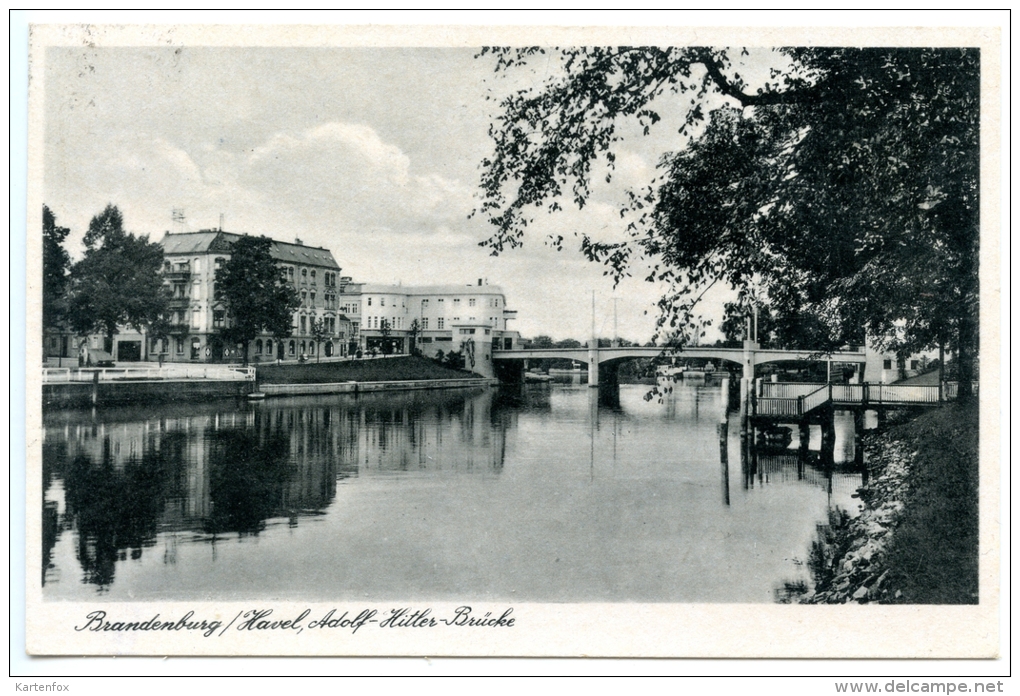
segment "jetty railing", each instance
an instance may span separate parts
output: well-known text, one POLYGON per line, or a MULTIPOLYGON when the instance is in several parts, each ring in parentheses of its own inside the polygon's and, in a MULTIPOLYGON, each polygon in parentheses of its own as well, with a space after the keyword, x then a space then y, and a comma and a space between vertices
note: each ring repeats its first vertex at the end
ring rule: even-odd
POLYGON ((255 381, 255 367, 223 365, 170 365, 161 367, 70 368, 44 368, 42 378, 45 383, 92 382, 97 380, 101 382, 128 381, 182 381, 199 380, 222 381, 255 381))
MULTIPOLYGON (((762 382, 755 403, 754 414, 761 416, 803 416, 830 403, 835 406, 886 406, 933 405, 940 402, 940 389, 938 385, 837 384, 803 383, 780 383, 762 382)), ((948 401, 957 398, 959 386, 955 383, 943 383, 941 401, 948 401)), ((974 384, 975 393, 978 387, 974 384)))
POLYGON ((832 393, 831 389, 832 385, 824 385, 814 391, 800 398, 801 404, 801 415, 806 414, 824 405, 832 400, 832 393))
POLYGON ((765 398, 795 398, 806 395, 825 385, 822 383, 806 383, 762 382, 761 387, 762 387, 761 396, 765 398))

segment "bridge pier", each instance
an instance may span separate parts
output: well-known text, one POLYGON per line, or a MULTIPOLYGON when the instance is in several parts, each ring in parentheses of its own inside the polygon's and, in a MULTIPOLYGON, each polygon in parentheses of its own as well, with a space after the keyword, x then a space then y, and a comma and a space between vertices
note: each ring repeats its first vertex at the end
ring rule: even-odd
POLYGON ((597 342, 593 339, 592 344, 589 345, 588 356, 588 387, 599 387, 599 352, 597 342))

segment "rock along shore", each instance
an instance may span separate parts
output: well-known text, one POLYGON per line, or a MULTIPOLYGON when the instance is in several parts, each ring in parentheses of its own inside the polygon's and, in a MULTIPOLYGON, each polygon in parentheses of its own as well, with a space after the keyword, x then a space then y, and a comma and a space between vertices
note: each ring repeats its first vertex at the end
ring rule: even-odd
POLYGON ((819 527, 819 538, 812 546, 809 563, 815 580, 815 588, 798 599, 803 603, 875 603, 962 604, 978 602, 978 406, 973 403, 948 405, 910 417, 904 412, 905 422, 879 434, 865 434, 864 445, 870 480, 857 494, 863 504, 860 514, 853 519, 846 511, 832 510, 828 527, 819 527))
POLYGON ((805 603, 865 603, 890 599, 890 588, 885 585, 889 572, 886 559, 888 548, 901 515, 908 492, 908 475, 917 453, 911 450, 907 442, 895 440, 888 434, 864 436, 865 457, 872 477, 868 484, 860 488, 857 495, 865 505, 856 518, 837 514, 831 514, 829 530, 820 531, 820 538, 812 547, 811 560, 817 583, 815 590, 799 600, 805 603))

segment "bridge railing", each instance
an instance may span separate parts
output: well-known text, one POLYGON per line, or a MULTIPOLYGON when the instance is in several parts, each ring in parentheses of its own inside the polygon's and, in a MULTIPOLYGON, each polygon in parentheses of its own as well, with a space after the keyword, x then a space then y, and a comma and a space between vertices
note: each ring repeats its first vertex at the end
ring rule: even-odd
POLYGON ((175 365, 159 367, 123 367, 86 369, 66 368, 43 368, 42 383, 92 382, 97 379, 102 382, 123 381, 198 380, 225 381, 255 381, 255 367, 219 365, 175 365))

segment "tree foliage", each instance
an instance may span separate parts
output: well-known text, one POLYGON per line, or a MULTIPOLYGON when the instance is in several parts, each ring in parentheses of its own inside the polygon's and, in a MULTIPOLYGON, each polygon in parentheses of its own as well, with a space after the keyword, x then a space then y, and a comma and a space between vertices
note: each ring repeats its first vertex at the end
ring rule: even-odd
MULTIPOLYGON (((754 61, 747 53, 705 48, 568 48, 543 57, 559 69, 546 84, 510 95, 501 102, 502 113, 490 129, 496 152, 483 162, 481 214, 493 225, 493 235, 483 243, 496 254, 519 245, 538 215, 559 210, 565 197, 581 208, 591 198, 596 175, 611 181, 625 121, 637 122, 646 134, 667 114, 680 122, 676 150, 662 154, 657 175, 646 188, 627 192, 619 207, 630 237, 621 243, 579 233, 579 249, 591 260, 603 263, 616 281, 647 263, 646 279, 663 285, 659 328, 668 339, 683 341, 697 303, 709 286, 720 281, 738 290, 740 303, 769 307, 777 320, 815 316, 829 346, 862 342, 864 333, 902 351, 944 344, 958 351, 964 380, 977 345, 980 52, 975 49, 918 49, 792 48, 773 52, 775 67, 753 84, 739 72, 754 61)), ((495 55, 497 73, 527 62, 546 50, 497 48, 481 52, 495 55)))
POLYGON ((316 351, 316 363, 320 362, 322 351, 322 344, 331 339, 331 333, 328 328, 325 318, 319 318, 311 323, 310 332, 318 347, 316 351))
POLYGON ((414 355, 420 355, 421 351, 419 346, 419 342, 422 331, 422 326, 420 320, 416 318, 410 322, 408 333, 408 339, 409 343, 408 350, 409 354, 414 355))
POLYGON ((266 237, 243 236, 232 244, 229 258, 215 273, 216 288, 229 308, 229 326, 223 330, 224 339, 243 344, 245 365, 248 360, 249 343, 262 333, 270 333, 277 339, 288 338, 292 332, 292 315, 300 303, 299 295, 286 280, 271 254, 272 240, 266 237))
POLYGON ((84 239, 85 251, 81 260, 73 265, 70 276, 67 318, 72 328, 80 335, 103 332, 111 343, 120 326, 130 326, 139 331, 157 322, 167 311, 168 295, 162 280, 163 249, 159 243, 150 243, 147 236, 136 236, 124 231, 122 213, 112 204, 92 219, 84 239))
POLYGON ((57 226, 55 217, 49 208, 43 205, 43 273, 42 296, 43 328, 54 327, 63 317, 66 310, 66 293, 69 279, 70 257, 63 245, 70 232, 69 228, 57 226))

